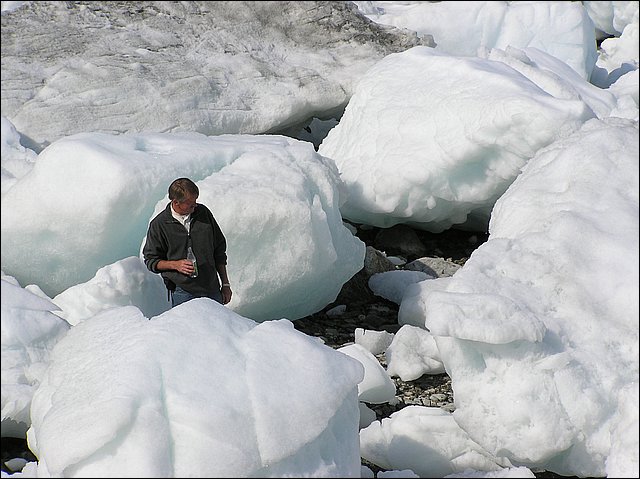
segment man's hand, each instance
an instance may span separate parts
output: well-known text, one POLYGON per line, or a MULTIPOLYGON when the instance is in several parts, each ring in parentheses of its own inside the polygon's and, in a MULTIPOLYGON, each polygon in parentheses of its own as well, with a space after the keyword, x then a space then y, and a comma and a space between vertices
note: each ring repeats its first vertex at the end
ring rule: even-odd
POLYGON ((232 293, 230 286, 227 284, 222 286, 221 290, 222 300, 222 304, 226 304, 230 302, 231 301, 232 293))
POLYGON ((157 269, 160 271, 165 271, 174 270, 186 275, 190 276, 194 271, 194 267, 192 261, 185 259, 181 259, 179 260, 160 260, 157 264, 157 269))
POLYGON ((177 271, 188 276, 193 274, 195 269, 192 261, 187 259, 182 259, 180 260, 174 260, 176 272, 177 271))

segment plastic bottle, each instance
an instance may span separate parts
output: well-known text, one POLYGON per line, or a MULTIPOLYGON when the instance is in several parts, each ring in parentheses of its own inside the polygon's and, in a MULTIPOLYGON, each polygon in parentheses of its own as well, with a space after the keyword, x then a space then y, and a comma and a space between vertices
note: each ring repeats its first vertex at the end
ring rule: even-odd
POLYGON ((198 276, 197 260, 193 252, 191 247, 190 246, 188 247, 187 258, 188 260, 192 261, 194 268, 194 272, 189 276, 193 278, 194 278, 198 276))

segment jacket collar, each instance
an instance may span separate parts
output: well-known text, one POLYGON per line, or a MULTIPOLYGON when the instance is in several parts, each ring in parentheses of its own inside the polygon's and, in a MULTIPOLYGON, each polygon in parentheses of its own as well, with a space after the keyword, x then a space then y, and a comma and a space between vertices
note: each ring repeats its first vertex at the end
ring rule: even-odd
MULTIPOLYGON (((169 222, 174 222, 180 223, 173 216, 171 210, 171 201, 166 206, 163 212, 163 217, 164 221, 169 222)), ((191 220, 198 218, 202 212, 202 205, 197 203, 195 208, 191 215, 191 220)))

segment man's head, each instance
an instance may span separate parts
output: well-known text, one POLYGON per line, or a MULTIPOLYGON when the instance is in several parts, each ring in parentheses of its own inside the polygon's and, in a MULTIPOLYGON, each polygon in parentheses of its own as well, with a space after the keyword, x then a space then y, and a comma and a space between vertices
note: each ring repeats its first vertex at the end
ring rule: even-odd
POLYGON ((185 215, 192 213, 194 210, 196 205, 196 201, 199 195, 199 190, 194 182, 187 178, 180 178, 173 181, 170 186, 168 192, 173 208, 178 214, 185 215))

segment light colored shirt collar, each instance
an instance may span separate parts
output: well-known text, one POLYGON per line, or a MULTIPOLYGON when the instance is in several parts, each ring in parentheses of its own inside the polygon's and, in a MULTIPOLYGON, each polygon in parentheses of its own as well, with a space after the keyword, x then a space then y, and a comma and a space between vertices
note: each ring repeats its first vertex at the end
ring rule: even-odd
POLYGON ((177 220, 189 231, 191 216, 190 214, 185 215, 181 215, 176 212, 171 205, 170 207, 171 209, 172 216, 177 220))

